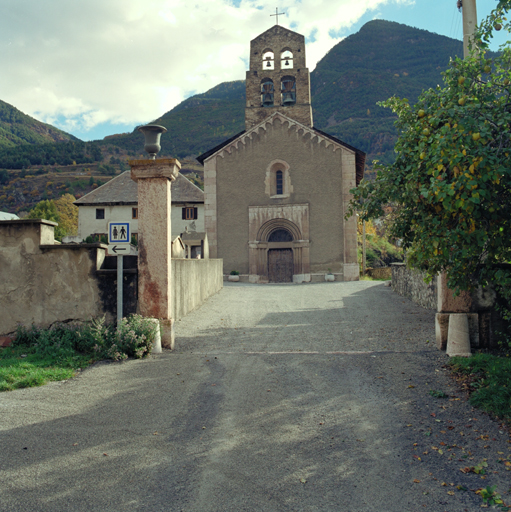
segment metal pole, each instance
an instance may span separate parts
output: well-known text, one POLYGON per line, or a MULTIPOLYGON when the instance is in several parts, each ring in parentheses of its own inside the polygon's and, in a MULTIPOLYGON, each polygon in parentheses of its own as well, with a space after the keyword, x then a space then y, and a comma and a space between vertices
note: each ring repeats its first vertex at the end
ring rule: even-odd
POLYGON ((362 275, 365 276, 366 270, 366 231, 365 222, 363 219, 363 246, 362 265, 362 275))
POLYGON ((117 326, 119 326, 121 322, 123 315, 123 255, 118 253, 117 258, 117 326))
POLYGON ((469 55, 469 43, 473 38, 474 31, 477 23, 477 17, 476 0, 463 0, 462 4, 463 26, 463 40, 464 58, 467 58, 469 55))

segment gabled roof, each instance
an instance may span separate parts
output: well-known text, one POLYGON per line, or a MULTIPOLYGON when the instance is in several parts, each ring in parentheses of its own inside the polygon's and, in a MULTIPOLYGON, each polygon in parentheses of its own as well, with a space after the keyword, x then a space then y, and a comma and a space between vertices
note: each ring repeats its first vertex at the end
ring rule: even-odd
POLYGON ((317 136, 318 142, 325 139, 337 145, 354 152, 356 159, 356 185, 358 186, 364 175, 366 153, 344 142, 337 138, 314 127, 310 128, 298 122, 279 112, 276 112, 266 118, 260 123, 249 130, 241 132, 208 151, 197 157, 197 161, 203 165, 205 160, 226 148, 229 150, 228 146, 235 147, 247 137, 251 137, 252 133, 256 132, 261 128, 265 129, 265 124, 272 123, 277 118, 284 122, 288 122, 289 126, 295 125, 300 129, 311 134, 313 138, 317 136))
MULTIPOLYGON (((138 205, 138 190, 137 183, 131 179, 131 171, 126 171, 123 173, 74 202, 75 205, 80 206, 113 205, 138 205)), ((204 203, 204 193, 202 190, 179 173, 175 181, 172 182, 171 191, 171 197, 172 203, 204 203)))

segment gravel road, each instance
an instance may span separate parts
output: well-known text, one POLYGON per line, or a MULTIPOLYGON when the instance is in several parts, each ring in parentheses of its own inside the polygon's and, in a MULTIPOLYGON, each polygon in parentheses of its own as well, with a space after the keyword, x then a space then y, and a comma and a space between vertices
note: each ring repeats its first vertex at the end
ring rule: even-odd
POLYGON ((201 307, 176 324, 176 350, 142 360, 96 364, 71 381, 0 394, 0 508, 1 512, 118 511, 252 512, 317 511, 479 511, 483 499, 472 491, 494 484, 507 502, 511 479, 505 459, 511 456, 510 433, 486 415, 472 408, 443 367, 448 360, 434 345, 434 312, 420 308, 377 281, 293 285, 254 285, 231 283, 201 307), (459 469, 474 466, 484 460, 488 462, 487 474, 464 473, 459 469), (431 396, 429 390, 445 391, 450 397, 442 399, 431 396))

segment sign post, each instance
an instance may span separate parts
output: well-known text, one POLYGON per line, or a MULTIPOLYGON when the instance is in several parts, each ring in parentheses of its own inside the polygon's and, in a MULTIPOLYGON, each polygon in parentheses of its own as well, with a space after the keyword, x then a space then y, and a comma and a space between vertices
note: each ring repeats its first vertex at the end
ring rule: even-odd
POLYGON ((119 326, 123 316, 123 254, 129 254, 130 234, 130 227, 129 222, 109 222, 108 227, 108 249, 116 254, 117 254, 117 325, 119 326))

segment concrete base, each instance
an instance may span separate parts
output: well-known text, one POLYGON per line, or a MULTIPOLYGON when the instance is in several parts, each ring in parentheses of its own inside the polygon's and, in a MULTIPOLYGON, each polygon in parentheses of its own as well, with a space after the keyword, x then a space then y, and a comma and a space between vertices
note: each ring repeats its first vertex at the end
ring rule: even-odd
POLYGON ((174 350, 175 341, 174 324, 174 319, 160 319, 160 327, 161 343, 161 347, 164 348, 174 350))
POLYGON ((358 281, 360 278, 360 271, 358 263, 347 263, 343 265, 343 271, 344 281, 358 281))
POLYGON ((456 356, 470 357, 471 353, 469 331, 469 324, 467 314, 463 313, 457 313, 455 314, 450 314, 449 321, 447 347, 447 355, 451 357, 456 356))
MULTIPOLYGON (((436 345, 439 350, 445 351, 447 346, 449 322, 450 313, 437 313, 435 316, 436 345)), ((476 313, 467 313, 468 324, 469 328, 469 335, 470 345, 472 349, 480 348, 480 338, 479 315, 476 313)))
POLYGON ((146 319, 148 320, 155 324, 157 329, 155 338, 152 350, 152 354, 158 354, 162 353, 161 335, 160 330, 160 323, 158 319, 146 319))

